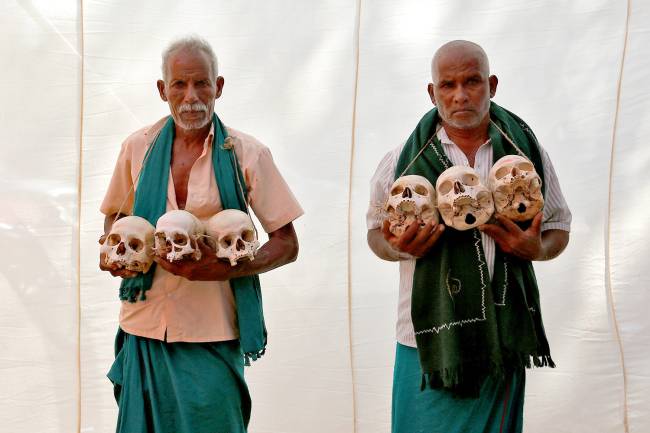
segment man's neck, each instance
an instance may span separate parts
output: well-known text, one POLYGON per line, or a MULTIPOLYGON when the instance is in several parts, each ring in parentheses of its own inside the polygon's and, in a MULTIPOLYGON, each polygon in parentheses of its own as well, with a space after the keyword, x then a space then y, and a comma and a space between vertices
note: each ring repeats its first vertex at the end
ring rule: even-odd
POLYGON ((476 128, 464 129, 454 127, 443 120, 442 124, 449 139, 461 149, 468 159, 470 166, 474 167, 474 157, 479 147, 487 141, 489 137, 488 130, 490 121, 489 116, 487 116, 476 128))

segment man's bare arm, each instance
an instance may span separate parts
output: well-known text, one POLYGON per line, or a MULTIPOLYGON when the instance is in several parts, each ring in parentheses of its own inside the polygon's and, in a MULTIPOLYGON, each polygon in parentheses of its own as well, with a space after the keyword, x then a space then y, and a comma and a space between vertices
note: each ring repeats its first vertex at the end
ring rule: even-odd
POLYGON ((199 245, 202 251, 202 258, 198 261, 169 262, 155 255, 154 260, 165 269, 173 274, 181 276, 189 280, 212 281, 223 281, 235 278, 266 272, 296 260, 299 248, 296 234, 292 222, 275 231, 269 233, 269 239, 257 252, 253 261, 240 262, 234 267, 228 262, 217 258, 215 252, 199 239, 199 245))

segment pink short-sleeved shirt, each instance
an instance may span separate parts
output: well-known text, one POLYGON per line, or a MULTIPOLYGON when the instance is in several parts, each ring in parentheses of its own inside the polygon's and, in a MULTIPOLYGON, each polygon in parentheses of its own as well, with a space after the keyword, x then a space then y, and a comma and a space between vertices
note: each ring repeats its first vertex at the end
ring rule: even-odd
MULTIPOLYGON (((120 326, 124 331, 134 335, 172 342, 184 341, 189 342, 223 341, 239 338, 234 297, 228 281, 190 281, 182 277, 171 274, 158 266, 155 271, 153 285, 146 295, 148 299, 131 303, 123 300, 120 313, 120 326)), ((273 232, 302 215, 303 211, 275 165, 269 149, 254 138, 231 128, 226 128, 228 135, 233 138, 234 148, 247 186, 249 204, 266 232, 273 232)), ((103 214, 109 215, 119 212, 130 215, 134 197, 133 186, 140 170, 145 152, 168 118, 163 118, 154 125, 138 130, 126 139, 122 146, 112 178, 100 209, 103 214)), ((204 143, 203 151, 191 169, 188 184, 188 195, 185 209, 204 222, 222 209, 212 162, 212 149, 213 129, 204 143)), ((166 207, 167 211, 178 209, 173 180, 170 169, 166 207)))

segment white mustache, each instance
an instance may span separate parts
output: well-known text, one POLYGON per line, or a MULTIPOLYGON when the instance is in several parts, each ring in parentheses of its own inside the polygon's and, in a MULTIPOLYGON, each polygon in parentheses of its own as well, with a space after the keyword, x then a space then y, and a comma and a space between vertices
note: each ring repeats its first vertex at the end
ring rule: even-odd
POLYGON ((193 111, 195 112, 199 111, 208 112, 208 106, 202 103, 195 103, 193 104, 183 104, 179 105, 177 109, 178 113, 189 112, 193 111))

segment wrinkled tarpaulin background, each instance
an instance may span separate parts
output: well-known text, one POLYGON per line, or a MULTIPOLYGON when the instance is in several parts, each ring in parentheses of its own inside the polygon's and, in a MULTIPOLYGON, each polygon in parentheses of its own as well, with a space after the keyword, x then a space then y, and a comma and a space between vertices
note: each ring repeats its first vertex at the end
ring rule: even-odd
POLYGON ((375 259, 366 246, 364 218, 370 176, 383 154, 403 140, 430 105, 426 92, 430 58, 440 43, 459 38, 474 40, 485 48, 500 82, 495 101, 518 113, 531 124, 554 161, 574 217, 570 248, 556 261, 537 265, 547 326, 558 368, 529 373, 526 409, 526 432, 647 432, 650 425, 648 278, 650 183, 646 181, 650 160, 650 115, 649 84, 650 4, 638 0, 520 1, 515 0, 361 1, 177 1, 1 0, 0 28, 2 158, 0 162, 0 414, 4 432, 114 432, 116 409, 105 373, 110 366, 118 308, 115 279, 97 270, 97 241, 103 223, 98 209, 122 140, 131 132, 167 113, 156 92, 161 50, 172 36, 194 30, 215 44, 227 86, 216 107, 223 121, 256 136, 270 147, 278 164, 308 213, 295 224, 302 244, 299 262, 262 276, 271 342, 267 357, 247 371, 255 404, 251 433, 388 433, 398 266, 375 259))

